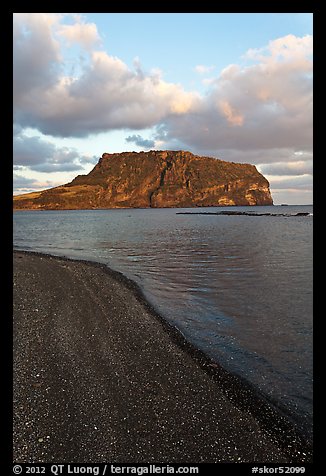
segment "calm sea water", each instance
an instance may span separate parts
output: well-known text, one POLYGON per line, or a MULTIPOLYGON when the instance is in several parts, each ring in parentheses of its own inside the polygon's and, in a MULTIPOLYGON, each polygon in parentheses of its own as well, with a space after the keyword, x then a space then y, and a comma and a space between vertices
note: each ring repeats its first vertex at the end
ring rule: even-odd
POLYGON ((305 431, 312 432, 312 239, 313 227, 312 206, 201 208, 200 211, 238 210, 259 213, 287 213, 310 212, 310 216, 241 216, 179 215, 181 211, 196 212, 196 209, 145 209, 58 211, 18 211, 14 213, 14 248, 101 262, 123 273, 140 285, 149 301, 193 343, 229 370, 246 378, 298 420, 305 431))

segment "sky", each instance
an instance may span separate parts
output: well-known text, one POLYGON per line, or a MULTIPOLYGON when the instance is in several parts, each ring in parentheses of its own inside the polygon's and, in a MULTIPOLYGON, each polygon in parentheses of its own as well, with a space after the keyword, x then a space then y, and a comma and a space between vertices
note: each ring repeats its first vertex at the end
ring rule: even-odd
POLYGON ((14 13, 13 18, 13 104, 14 120, 13 135, 14 194, 41 190, 70 182, 76 175, 89 173, 103 153, 150 150, 183 150, 228 161, 253 164, 269 180, 274 204, 312 204, 313 124, 312 79, 313 13, 43 13, 14 13))

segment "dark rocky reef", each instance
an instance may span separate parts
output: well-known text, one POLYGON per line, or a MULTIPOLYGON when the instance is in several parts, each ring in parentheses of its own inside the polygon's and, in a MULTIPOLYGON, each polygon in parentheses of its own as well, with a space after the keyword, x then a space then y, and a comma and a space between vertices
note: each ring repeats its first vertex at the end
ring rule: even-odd
POLYGON ((237 211, 233 211, 227 210, 229 211, 213 212, 179 212, 176 214, 189 215, 219 215, 236 216, 240 215, 241 216, 263 216, 286 217, 297 217, 308 216, 311 214, 308 212, 300 212, 292 214, 276 213, 268 213, 270 212, 265 213, 245 212, 237 211))
POLYGON ((14 209, 78 209, 188 207, 226 206, 233 205, 243 206, 248 205, 273 205, 268 182, 253 165, 228 162, 210 157, 201 157, 186 151, 153 151, 146 152, 105 153, 91 172, 87 175, 80 175, 68 184, 39 192, 14 196, 14 209))

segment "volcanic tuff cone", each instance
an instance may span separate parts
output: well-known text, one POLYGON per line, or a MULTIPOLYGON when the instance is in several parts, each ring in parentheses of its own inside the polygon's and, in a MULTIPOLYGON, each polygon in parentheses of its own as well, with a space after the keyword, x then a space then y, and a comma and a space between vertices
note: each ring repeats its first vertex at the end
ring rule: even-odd
POLYGON ((152 151, 146 152, 104 153, 98 163, 88 175, 79 175, 70 183, 47 190, 14 196, 14 209, 91 209, 102 208, 177 207, 244 205, 273 205, 268 182, 253 165, 228 162, 210 157, 201 157, 186 151, 152 151))

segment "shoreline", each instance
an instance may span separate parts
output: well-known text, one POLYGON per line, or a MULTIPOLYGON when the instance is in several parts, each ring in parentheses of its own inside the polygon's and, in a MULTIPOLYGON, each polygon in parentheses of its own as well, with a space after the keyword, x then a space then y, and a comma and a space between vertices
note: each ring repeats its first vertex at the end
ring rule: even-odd
MULTIPOLYGON (((116 207, 108 208, 104 207, 92 208, 13 208, 13 212, 20 211, 83 211, 106 210, 146 210, 171 209, 194 209, 194 210, 202 208, 225 208, 232 207, 230 208, 241 207, 248 207, 252 208, 257 207, 280 206, 282 205, 277 205, 273 204, 238 205, 206 205, 204 206, 200 205, 184 207, 185 206, 177 206, 155 207, 150 206, 146 207, 116 207)), ((306 206, 306 205, 294 205, 292 206, 306 206)), ((313 205, 307 205, 308 207, 313 205)))
MULTIPOLYGON (((179 349, 190 358, 198 371, 206 375, 214 387, 226 397, 232 406, 255 421, 261 430, 269 436, 272 445, 276 445, 284 456, 285 460, 294 463, 312 462, 312 442, 308 436, 304 434, 282 413, 282 409, 269 400, 257 389, 240 377, 230 373, 187 340, 179 330, 162 317, 146 299, 139 285, 121 273, 111 269, 104 264, 90 261, 57 256, 38 252, 18 250, 14 250, 14 257, 22 256, 39 258, 58 263, 71 263, 74 267, 85 266, 105 274, 134 297, 140 305, 152 319, 160 324, 172 345, 179 349)), ((236 462, 236 459, 225 460, 223 458, 213 462, 222 461, 236 462)), ((269 462, 280 461, 273 457, 269 462)))

